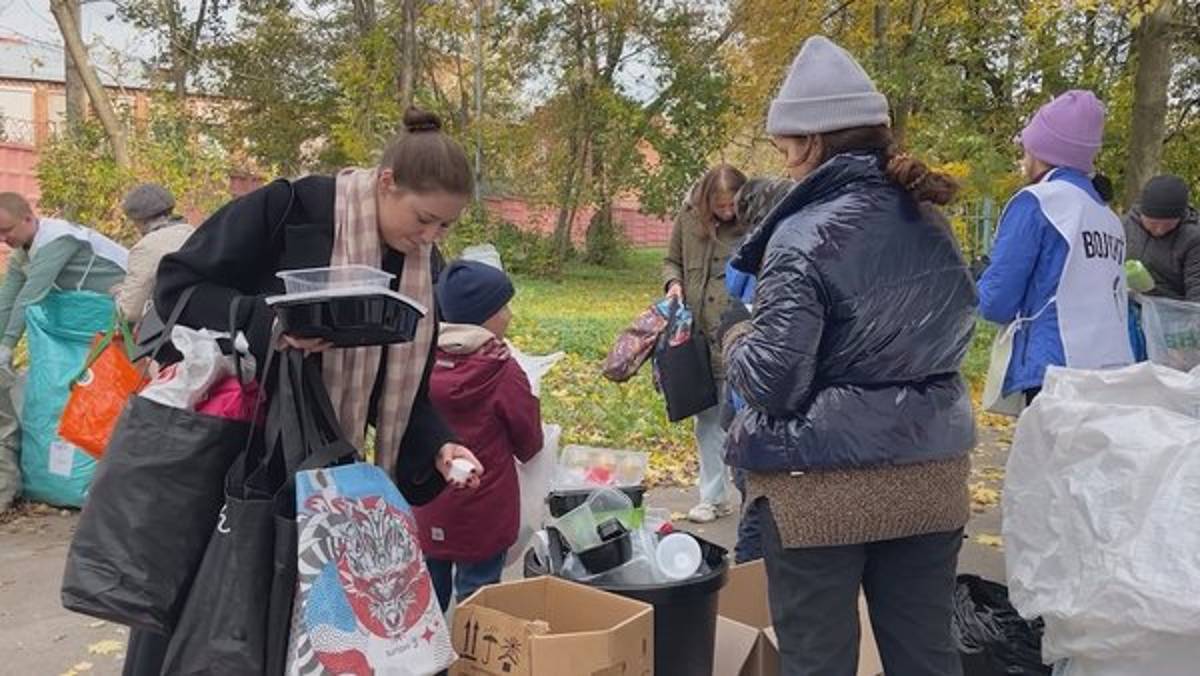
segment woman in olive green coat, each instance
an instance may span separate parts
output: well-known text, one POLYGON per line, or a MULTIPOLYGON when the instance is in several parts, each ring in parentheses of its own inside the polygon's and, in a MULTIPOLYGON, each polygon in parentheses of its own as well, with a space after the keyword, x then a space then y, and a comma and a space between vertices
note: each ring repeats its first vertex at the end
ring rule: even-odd
MULTIPOLYGON (((712 374, 720 392, 724 384, 724 368, 716 338, 722 314, 731 300, 724 286, 725 267, 745 233, 745 227, 736 221, 735 196, 747 178, 731 165, 722 164, 711 169, 690 192, 675 221, 664 266, 664 280, 668 296, 681 301, 694 313, 694 329, 705 335, 710 346, 712 374)), ((719 407, 714 407, 696 415, 695 432, 699 454, 700 474, 699 485, 700 501, 688 514, 689 519, 698 523, 709 523, 732 512, 727 500, 726 469, 723 456, 724 432, 720 425, 719 407)))

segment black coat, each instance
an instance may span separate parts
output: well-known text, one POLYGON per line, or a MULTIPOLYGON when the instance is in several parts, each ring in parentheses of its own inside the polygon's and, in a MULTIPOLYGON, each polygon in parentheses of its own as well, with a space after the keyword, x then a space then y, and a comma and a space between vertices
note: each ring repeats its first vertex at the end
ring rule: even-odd
POLYGON ((1155 238, 1142 226, 1140 211, 1135 208, 1128 213, 1123 222, 1127 243, 1126 252, 1127 258, 1142 261, 1155 282, 1155 287, 1149 295, 1200 303, 1200 212, 1190 208, 1177 228, 1164 237, 1155 238))
MULTIPOLYGON (((156 280, 155 307, 166 317, 186 288, 196 288, 180 319, 181 325, 227 331, 229 310, 234 299, 241 296, 237 329, 245 331, 258 364, 264 364, 274 315, 264 298, 284 292, 283 282, 276 277, 277 271, 328 266, 331 260, 334 232, 335 179, 324 176, 311 176, 292 182, 279 180, 228 203, 206 220, 179 251, 162 259, 156 280)), ((436 453, 454 436, 429 400, 429 377, 434 363, 433 350, 437 343, 435 336, 399 454, 395 480, 408 502, 417 505, 432 501, 445 486, 445 480, 435 468, 436 453)), ((398 276, 403 268, 404 255, 387 248, 381 267, 398 276)), ((371 397, 371 421, 374 417, 386 363, 385 359, 371 397)), ((433 274, 435 281, 442 261, 435 253, 433 274)), ((425 321, 436 321, 436 307, 425 321)))
POLYGON ((801 183, 748 238, 732 263, 737 269, 758 275, 752 330, 729 349, 728 382, 748 403, 729 429, 728 460, 737 467, 764 472, 863 468, 949 459, 965 455, 974 444, 974 422, 968 390, 958 372, 973 335, 977 299, 970 273, 944 220, 933 210, 920 207, 908 193, 886 177, 876 156, 844 154, 832 158, 801 183))

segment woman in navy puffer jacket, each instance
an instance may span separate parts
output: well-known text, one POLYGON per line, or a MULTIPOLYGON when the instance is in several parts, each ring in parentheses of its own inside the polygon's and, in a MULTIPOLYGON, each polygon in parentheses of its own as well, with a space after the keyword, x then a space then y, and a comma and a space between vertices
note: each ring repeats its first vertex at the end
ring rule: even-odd
POLYGON ((763 539, 772 611, 785 675, 854 675, 859 647, 858 594, 864 590, 886 673, 907 676, 955 675, 962 672, 950 628, 957 557, 969 511, 967 488, 974 424, 968 389, 958 373, 972 336, 977 301, 972 278, 944 219, 928 203, 948 203, 955 183, 913 159, 893 154, 887 103, 852 56, 823 37, 807 40, 768 116, 768 129, 799 184, 747 239, 732 265, 758 277, 752 319, 727 316, 724 343, 730 385, 748 403, 731 424, 727 446, 729 464, 747 471, 747 496, 762 508, 763 539))

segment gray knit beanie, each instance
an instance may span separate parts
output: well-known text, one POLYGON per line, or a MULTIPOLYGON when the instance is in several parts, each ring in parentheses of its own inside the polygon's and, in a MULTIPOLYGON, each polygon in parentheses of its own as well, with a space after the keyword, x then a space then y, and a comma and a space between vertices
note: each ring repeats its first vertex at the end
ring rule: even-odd
POLYGON ((774 136, 801 136, 890 123, 887 98, 878 91, 866 72, 847 51, 823 36, 814 36, 807 39, 794 61, 779 93, 770 106, 767 122, 767 132, 774 136))

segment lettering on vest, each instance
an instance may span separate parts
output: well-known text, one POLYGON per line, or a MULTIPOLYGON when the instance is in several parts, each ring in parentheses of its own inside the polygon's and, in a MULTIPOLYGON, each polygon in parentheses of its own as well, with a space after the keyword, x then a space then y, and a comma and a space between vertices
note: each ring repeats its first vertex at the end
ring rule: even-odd
POLYGON ((1086 259, 1111 259, 1119 263, 1124 263, 1125 240, 1121 237, 1101 231, 1085 231, 1081 233, 1086 259))

